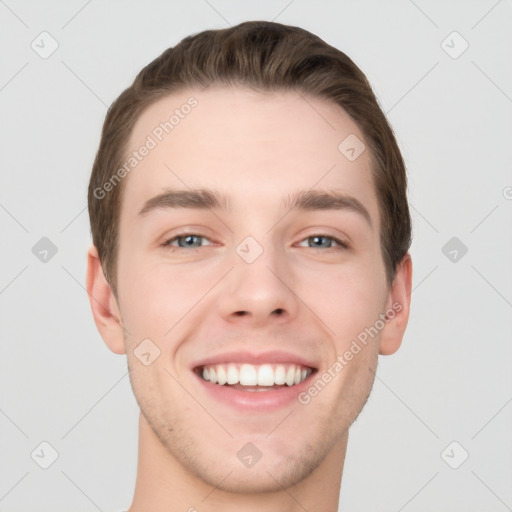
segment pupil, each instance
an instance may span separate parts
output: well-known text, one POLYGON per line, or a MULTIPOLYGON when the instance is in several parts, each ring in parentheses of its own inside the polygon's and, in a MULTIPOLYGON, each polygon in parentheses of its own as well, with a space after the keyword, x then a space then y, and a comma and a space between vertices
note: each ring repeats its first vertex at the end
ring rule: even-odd
POLYGON ((189 235, 185 237, 185 244, 189 246, 192 245, 194 245, 194 238, 197 238, 197 236, 193 235, 189 235))
POLYGON ((313 236, 314 242, 315 244, 319 243, 320 247, 322 245, 321 242, 322 239, 325 239, 325 237, 321 236, 315 236, 314 238, 313 236), (320 240, 320 244, 319 242, 320 240))

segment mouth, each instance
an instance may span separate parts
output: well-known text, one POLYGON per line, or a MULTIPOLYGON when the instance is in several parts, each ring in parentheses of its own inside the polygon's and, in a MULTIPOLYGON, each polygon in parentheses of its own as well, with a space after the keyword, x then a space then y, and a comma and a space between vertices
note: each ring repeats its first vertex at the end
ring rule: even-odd
POLYGON ((297 386, 303 382, 317 370, 317 369, 294 363, 272 364, 267 363, 258 365, 243 363, 226 363, 224 364, 215 364, 199 366, 194 369, 195 373, 203 380, 212 384, 219 386, 227 386, 235 390, 254 392, 263 392, 278 389, 297 386))
POLYGON ((229 408, 234 408, 239 412, 269 413, 297 403, 299 394, 309 387, 313 377, 319 369, 297 363, 274 363, 252 364, 237 362, 197 365, 193 370, 203 390, 218 403, 229 408))

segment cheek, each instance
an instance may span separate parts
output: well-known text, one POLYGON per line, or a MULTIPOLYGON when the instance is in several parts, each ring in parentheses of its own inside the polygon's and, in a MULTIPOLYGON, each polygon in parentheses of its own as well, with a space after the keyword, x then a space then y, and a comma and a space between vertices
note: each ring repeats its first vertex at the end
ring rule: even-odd
POLYGON ((300 285, 298 295, 336 336, 341 343, 350 342, 352 337, 356 336, 367 327, 373 325, 383 311, 385 304, 385 283, 380 274, 367 267, 358 268, 354 265, 346 265, 335 270, 334 267, 301 272, 300 285))
POLYGON ((138 337, 148 337, 155 340, 168 341, 171 337, 165 335, 179 320, 188 314, 217 280, 220 274, 213 269, 206 269, 198 265, 173 265, 160 259, 152 262, 151 258, 134 256, 125 259, 124 264, 119 266, 119 275, 123 282, 123 318, 128 322, 127 328, 138 337))

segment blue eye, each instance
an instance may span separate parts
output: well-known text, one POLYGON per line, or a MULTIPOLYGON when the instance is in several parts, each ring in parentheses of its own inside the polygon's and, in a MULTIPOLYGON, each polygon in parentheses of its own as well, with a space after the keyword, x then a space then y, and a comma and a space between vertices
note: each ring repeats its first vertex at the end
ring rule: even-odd
POLYGON ((325 249, 329 249, 333 248, 333 242, 342 248, 348 248, 347 244, 341 240, 335 237, 329 235, 323 234, 317 234, 312 236, 308 237, 303 241, 308 241, 308 246, 312 248, 325 249), (309 245, 310 240, 313 245, 309 245))
POLYGON ((209 240, 203 236, 190 233, 181 235, 177 236, 164 242, 163 246, 168 246, 184 248, 197 248, 203 246, 200 242, 198 246, 197 240, 209 240), (174 241, 178 241, 178 246, 174 245, 174 241))
MULTIPOLYGON (((307 242, 309 248, 322 249, 347 249, 348 245, 343 241, 333 236, 325 234, 315 234, 304 239, 301 243, 307 242)), ((201 235, 190 233, 184 233, 166 241, 161 245, 164 247, 188 248, 193 249, 206 246, 200 242, 206 240, 212 242, 206 237, 201 235)), ((212 245, 211 243, 206 245, 212 245)))

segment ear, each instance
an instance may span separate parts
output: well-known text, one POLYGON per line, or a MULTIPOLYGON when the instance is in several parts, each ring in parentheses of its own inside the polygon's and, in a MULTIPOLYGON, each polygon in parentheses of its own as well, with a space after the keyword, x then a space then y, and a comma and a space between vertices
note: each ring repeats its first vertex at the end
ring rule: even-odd
POLYGON ((98 254, 97 248, 93 244, 88 251, 86 286, 95 323, 100 334, 105 342, 112 352, 119 354, 125 353, 125 348, 120 311, 115 297, 108 282, 105 278, 101 263, 98 254))
POLYGON ((387 308, 388 316, 388 320, 381 332, 381 337, 379 354, 384 355, 390 355, 396 352, 400 347, 408 321, 410 308, 410 304, 412 281, 412 262, 410 254, 406 253, 402 260, 397 266, 396 274, 389 292, 387 308))

